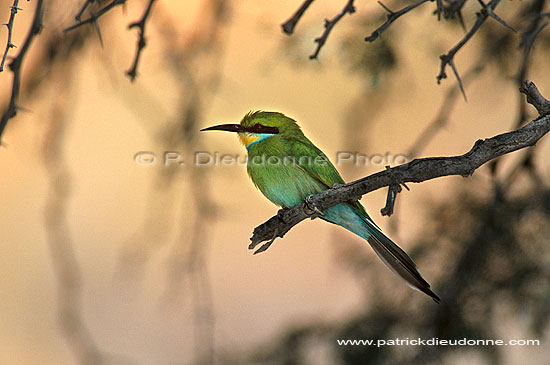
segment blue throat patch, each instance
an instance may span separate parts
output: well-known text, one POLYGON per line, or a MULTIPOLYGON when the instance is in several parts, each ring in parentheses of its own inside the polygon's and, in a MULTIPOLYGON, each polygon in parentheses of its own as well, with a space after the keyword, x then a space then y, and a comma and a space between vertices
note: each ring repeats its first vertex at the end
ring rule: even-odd
POLYGON ((253 145, 267 138, 274 136, 274 134, 266 133, 253 133, 254 136, 258 136, 259 138, 255 141, 249 144, 246 148, 247 150, 253 145))

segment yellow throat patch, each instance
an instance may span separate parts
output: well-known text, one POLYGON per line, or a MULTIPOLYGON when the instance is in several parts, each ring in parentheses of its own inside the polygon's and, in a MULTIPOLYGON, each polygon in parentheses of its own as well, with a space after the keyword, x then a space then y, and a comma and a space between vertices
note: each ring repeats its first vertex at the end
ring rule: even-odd
POLYGON ((246 149, 252 143, 259 140, 261 137, 257 135, 255 135, 251 133, 246 132, 244 133, 238 133, 239 138, 241 142, 245 147, 246 149))

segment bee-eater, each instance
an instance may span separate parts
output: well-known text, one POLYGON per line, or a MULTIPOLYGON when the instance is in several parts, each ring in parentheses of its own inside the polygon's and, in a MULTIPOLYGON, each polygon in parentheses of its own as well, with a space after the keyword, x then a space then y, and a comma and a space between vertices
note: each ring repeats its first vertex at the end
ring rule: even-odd
MULTIPOLYGON (((273 203, 283 208, 290 208, 303 203, 307 197, 330 188, 335 184, 344 184, 344 180, 323 152, 312 143, 303 133, 295 120, 277 112, 256 111, 246 114, 240 124, 227 124, 212 126, 201 131, 217 130, 237 133, 240 140, 248 152, 247 168, 248 174, 257 188, 273 203)), ((378 256, 390 269, 403 278, 413 289, 417 289, 430 296, 439 304, 440 299, 430 288, 429 283, 424 280, 412 259, 400 248, 388 238, 372 220, 358 201, 349 201, 331 207, 322 212, 321 219, 341 226, 366 240, 378 256)))

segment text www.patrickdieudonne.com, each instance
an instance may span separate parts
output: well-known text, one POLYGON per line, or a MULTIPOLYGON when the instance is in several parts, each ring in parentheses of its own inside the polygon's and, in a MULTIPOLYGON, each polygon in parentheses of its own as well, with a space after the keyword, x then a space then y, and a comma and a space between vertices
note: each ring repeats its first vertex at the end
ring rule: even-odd
POLYGON ((469 339, 465 338, 461 339, 446 339, 432 338, 428 339, 416 338, 409 339, 411 338, 401 339, 398 338, 394 339, 379 339, 375 340, 371 339, 336 339, 338 346, 374 346, 378 347, 389 346, 540 346, 540 340, 536 339, 514 339, 508 340, 496 339, 469 339))

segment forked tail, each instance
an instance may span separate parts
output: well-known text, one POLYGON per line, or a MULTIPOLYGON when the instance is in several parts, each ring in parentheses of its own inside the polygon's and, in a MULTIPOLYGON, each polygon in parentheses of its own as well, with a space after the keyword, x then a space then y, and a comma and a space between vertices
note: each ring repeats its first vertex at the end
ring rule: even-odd
POLYGON ((430 289, 430 285, 421 275, 416 265, 406 252, 405 252, 389 239, 369 218, 364 216, 347 203, 342 203, 325 210, 324 215, 322 219, 339 225, 345 228, 367 240, 370 245, 381 260, 394 272, 406 281, 412 288, 420 291, 430 296, 436 303, 440 303, 440 298, 430 289))
POLYGON ((417 289, 430 296, 436 303, 440 303, 440 298, 431 290, 428 282, 423 278, 414 262, 405 251, 404 251, 394 243, 371 222, 369 220, 365 220, 371 233, 367 240, 376 253, 385 264, 393 271, 405 280, 413 289, 417 289))

